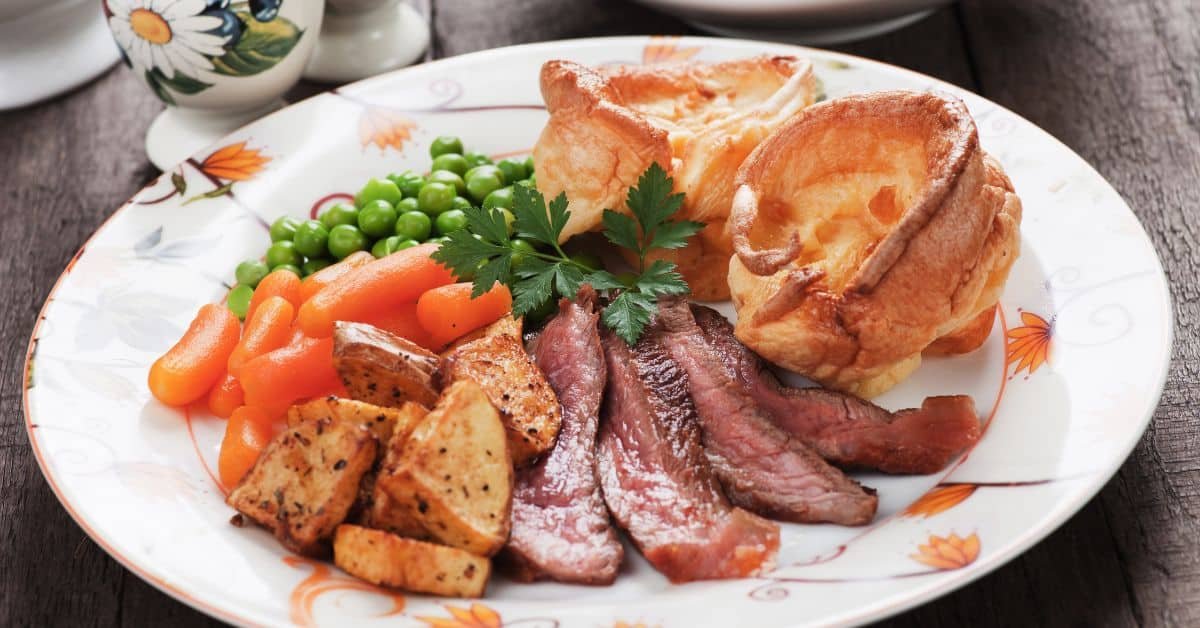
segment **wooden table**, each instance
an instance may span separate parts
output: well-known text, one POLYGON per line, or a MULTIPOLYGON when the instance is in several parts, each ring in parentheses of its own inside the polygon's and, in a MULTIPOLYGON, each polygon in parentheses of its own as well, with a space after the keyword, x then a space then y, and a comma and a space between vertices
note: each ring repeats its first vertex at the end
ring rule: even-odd
MULTIPOLYGON (((838 48, 936 76, 979 93, 1027 117, 1083 155, 1124 195, 1151 235, 1170 278, 1176 318, 1176 350, 1167 386, 1153 423, 1132 456, 1095 500, 1045 541, 999 570, 964 589, 886 622, 898 626, 1124 625, 1200 626, 1200 346, 1200 88, 1200 6, 1193 0, 965 0, 899 32, 838 48)), ((20 405, 25 345, 38 310, 59 273, 82 242, 119 205, 156 174, 141 148, 145 129, 161 106, 131 72, 119 67, 93 83, 50 102, 0 115, 0 349, 0 382, 0 625, 145 625, 200 626, 216 622, 167 597, 119 566, 84 535, 54 498, 36 466, 25 433, 20 405)), ((679 21, 632 4, 610 0, 438 0, 432 5, 433 56, 440 57, 515 43, 603 35, 693 32, 679 21)), ((296 94, 312 93, 319 87, 300 85, 296 94)))

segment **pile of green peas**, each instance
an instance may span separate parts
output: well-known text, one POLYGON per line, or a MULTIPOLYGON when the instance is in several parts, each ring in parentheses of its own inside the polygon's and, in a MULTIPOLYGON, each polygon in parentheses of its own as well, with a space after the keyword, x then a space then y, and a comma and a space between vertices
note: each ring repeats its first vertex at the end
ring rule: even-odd
MULTIPOLYGON (((358 251, 370 251, 377 259, 426 242, 442 242, 449 233, 467 228, 466 207, 480 207, 501 211, 511 229, 514 218, 511 212, 514 185, 536 186, 532 156, 523 160, 505 159, 495 162, 482 152, 466 151, 460 137, 439 136, 429 145, 432 162, 429 175, 422 175, 409 170, 381 178, 371 178, 355 195, 353 204, 338 203, 320 213, 315 220, 300 221, 289 216, 280 217, 269 226, 271 243, 262 259, 247 259, 236 267, 237 284, 228 297, 229 308, 240 318, 244 317, 255 287, 270 272, 283 269, 306 277, 358 251)), ((535 250, 527 242, 514 242, 517 247, 535 250)))

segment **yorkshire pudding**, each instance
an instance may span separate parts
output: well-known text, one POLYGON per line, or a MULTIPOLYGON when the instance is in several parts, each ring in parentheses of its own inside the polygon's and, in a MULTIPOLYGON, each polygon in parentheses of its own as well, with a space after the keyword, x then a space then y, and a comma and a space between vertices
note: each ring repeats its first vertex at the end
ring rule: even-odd
POLYGON ((787 56, 761 56, 733 61, 655 66, 617 66, 595 69, 568 61, 549 61, 543 65, 540 78, 543 95, 550 117, 533 151, 538 168, 537 186, 549 198, 566 191, 571 217, 562 233, 563 239, 600 227, 603 209, 625 210, 626 191, 652 162, 658 162, 674 179, 674 191, 686 194, 680 217, 708 223, 708 227, 683 249, 665 255, 678 263, 696 298, 707 300, 728 298, 727 270, 732 251, 724 224, 729 211, 737 169, 754 147, 774 129, 814 100, 814 82, 810 62, 787 56))
POLYGON ((938 94, 897 91, 842 98, 816 105, 797 114, 755 149, 739 170, 729 224, 735 252, 728 278, 737 316, 736 337, 771 362, 813 378, 826 386, 868 397, 887 391, 919 366, 922 353, 963 353, 977 348, 989 334, 994 308, 1018 249, 1021 204, 1001 166, 981 150, 975 123, 960 99, 938 94))

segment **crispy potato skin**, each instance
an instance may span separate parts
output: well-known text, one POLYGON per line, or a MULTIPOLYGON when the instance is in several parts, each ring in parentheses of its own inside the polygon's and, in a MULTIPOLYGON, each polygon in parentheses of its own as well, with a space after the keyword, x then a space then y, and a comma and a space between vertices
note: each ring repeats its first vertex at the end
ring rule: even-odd
POLYGON ((408 340, 363 323, 339 322, 335 323, 333 357, 334 365, 351 398, 385 407, 399 407, 408 400, 427 406, 432 405, 438 396, 432 378, 439 364, 438 356, 408 340))
POLYGON ((382 506, 377 496, 376 508, 386 508, 390 527, 413 537, 426 538, 482 556, 491 556, 504 546, 510 531, 513 475, 505 430, 498 413, 479 386, 472 381, 458 381, 447 387, 439 401, 407 439, 401 442, 394 438, 389 444, 376 484, 377 491, 386 492, 387 500, 382 506))
POLYGON ((514 465, 519 468, 530 464, 539 456, 553 447, 561 424, 561 409, 557 398, 544 375, 525 351, 519 335, 495 333, 460 346, 445 356, 436 379, 444 385, 468 379, 479 385, 499 412, 508 436, 509 446, 514 465))
POLYGON ((247 517, 273 532, 284 546, 300 554, 313 556, 323 554, 335 529, 346 517, 357 496, 361 479, 375 462, 377 440, 370 430, 359 424, 323 418, 289 427, 270 443, 254 466, 227 498, 227 503, 247 517))
POLYGON ((651 163, 659 163, 674 179, 675 191, 686 194, 680 217, 707 222, 711 228, 684 249, 657 253, 662 258, 675 261, 700 300, 724 300, 729 294, 725 279, 731 248, 723 225, 729 210, 737 168, 754 147, 791 115, 814 102, 815 84, 809 61, 786 56, 761 56, 724 62, 644 66, 618 66, 594 69, 567 61, 548 61, 541 70, 541 88, 551 117, 534 148, 534 159, 544 166, 538 176, 538 189, 549 199, 565 191, 571 215, 562 238, 599 228, 604 208, 625 211, 626 190, 651 163))
POLYGON ((441 596, 476 598, 484 594, 491 569, 490 561, 461 550, 400 537, 381 530, 374 530, 344 523, 337 528, 333 547, 335 564, 348 573, 376 585, 441 596))
MULTIPOLYGON (((412 402, 405 402, 399 408, 378 406, 367 402, 330 396, 311 400, 291 407, 287 415, 288 427, 294 427, 306 421, 313 421, 328 417, 335 421, 344 421, 364 426, 374 434, 380 443, 387 443, 396 433, 405 439, 427 412, 422 405, 412 402)), ((378 453, 383 454, 382 446, 378 453)))
MULTIPOLYGON (((736 253, 729 270, 730 293, 738 312, 737 337, 768 360, 837 389, 868 397, 880 394, 908 376, 920 364, 922 352, 938 338, 955 333, 994 306, 1019 249, 1020 202, 998 164, 980 150, 976 128, 965 106, 955 98, 909 92, 882 92, 821 103, 797 115, 756 148, 740 169, 730 222, 736 253)), ((960 352, 984 340, 977 335, 955 345, 960 352)))

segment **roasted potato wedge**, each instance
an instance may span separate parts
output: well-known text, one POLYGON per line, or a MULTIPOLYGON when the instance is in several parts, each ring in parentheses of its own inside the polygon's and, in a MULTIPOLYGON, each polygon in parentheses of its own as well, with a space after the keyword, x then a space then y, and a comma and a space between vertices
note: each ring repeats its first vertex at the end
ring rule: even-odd
MULTIPOLYGON (((380 444, 389 442, 396 432, 404 439, 424 417, 427 411, 423 406, 413 402, 406 402, 398 408, 377 406, 366 402, 330 396, 311 400, 291 407, 288 412, 287 421, 290 428, 306 421, 313 421, 323 418, 331 418, 336 421, 346 421, 367 427, 378 439, 380 444)), ((381 457, 384 450, 381 446, 379 453, 381 457)))
POLYGON ((436 379, 444 385, 458 381, 469 380, 479 384, 499 413, 507 433, 513 464, 518 467, 528 466, 539 456, 553 447, 561 424, 561 408, 556 395, 543 374, 525 351, 519 335, 502 333, 484 337, 461 346, 444 357, 436 379))
POLYGON ((333 362, 351 398, 386 407, 398 407, 408 400, 430 407, 438 397, 432 380, 439 364, 438 356, 410 341, 367 324, 338 321, 335 325, 334 335, 333 362))
POLYGON ((363 475, 374 465, 378 441, 370 430, 356 423, 336 421, 326 417, 292 426, 278 435, 265 449, 255 464, 226 500, 228 504, 252 520, 273 532, 283 545, 301 555, 322 555, 326 549, 325 543, 346 517, 357 496, 363 475))
POLYGON ((386 492, 388 500, 375 506, 386 508, 397 529, 420 538, 429 537, 441 543, 483 556, 491 556, 506 542, 510 530, 513 474, 505 428, 498 413, 481 388, 472 381, 459 381, 450 385, 422 423, 402 442, 391 440, 376 482, 376 488, 386 492))
POLYGON ((410 591, 448 597, 481 597, 484 593, 491 569, 490 561, 462 550, 399 537, 390 533, 347 524, 337 527, 334 543, 334 563, 348 573, 376 585, 405 589, 410 591))

